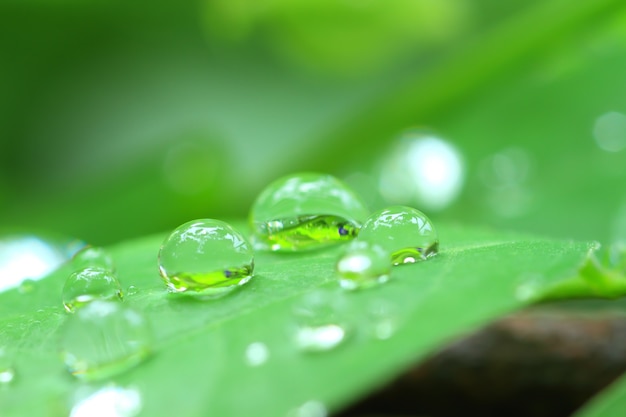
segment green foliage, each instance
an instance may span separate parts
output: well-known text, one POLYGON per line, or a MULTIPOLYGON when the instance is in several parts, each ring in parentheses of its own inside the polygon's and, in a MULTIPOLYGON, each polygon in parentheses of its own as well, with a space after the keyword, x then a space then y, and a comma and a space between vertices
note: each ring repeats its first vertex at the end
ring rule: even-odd
MULTIPOLYGON (((333 268, 342 248, 290 254, 258 253, 256 275, 248 284, 223 298, 205 301, 167 294, 158 274, 155 258, 164 236, 152 236, 119 244, 110 248, 123 286, 135 285, 140 291, 123 302, 141 310, 149 317, 156 335, 153 358, 112 381, 124 387, 137 387, 143 399, 143 416, 198 416, 203 415, 272 417, 281 415, 309 400, 320 401, 332 410, 340 409, 392 377, 443 343, 529 302, 523 291, 530 281, 537 291, 576 276, 594 244, 566 242, 452 226, 440 227, 441 252, 429 261, 393 268, 390 282, 375 288, 345 293, 339 289, 333 268), (314 354, 300 352, 292 340, 293 310, 302 297, 321 288, 345 298, 345 318, 352 330, 347 341, 332 351, 314 354), (371 309, 381 303, 391 306, 396 331, 388 340, 372 338, 371 309), (264 343, 270 352, 267 362, 257 367, 248 366, 245 359, 246 346, 254 342, 264 343)), ((0 335, 2 342, 17 348, 16 377, 10 389, 0 390, 1 413, 3 417, 33 416, 66 416, 80 383, 65 372, 57 354, 57 328, 65 320, 60 294, 68 270, 66 266, 35 285, 34 290, 26 294, 13 290, 0 294, 0 335)))

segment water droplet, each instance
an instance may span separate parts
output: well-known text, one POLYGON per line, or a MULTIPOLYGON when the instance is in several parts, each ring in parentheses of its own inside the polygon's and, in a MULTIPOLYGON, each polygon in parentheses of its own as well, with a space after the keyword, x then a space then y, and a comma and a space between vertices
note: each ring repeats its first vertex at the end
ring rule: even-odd
POLYGON ((519 300, 525 302, 533 302, 538 300, 546 289, 545 284, 542 284, 542 277, 540 274, 530 273, 525 273, 519 277, 518 281, 520 282, 515 289, 515 297, 519 300))
POLYGON ((431 133, 418 130, 411 130, 402 134, 382 163, 379 185, 380 192, 387 201, 393 204, 413 204, 432 210, 441 210, 450 205, 457 197, 461 191, 464 179, 464 172, 462 159, 458 151, 453 145, 431 133))
POLYGON ((0 347, 0 387, 5 386, 9 384, 14 380, 15 376, 15 371, 13 367, 13 363, 12 356, 9 349, 4 347, 0 347))
POLYGON ((626 148, 626 115, 613 111, 604 114, 596 119, 593 130, 593 135, 598 146, 603 150, 609 152, 619 152, 626 148))
POLYGON ((127 296, 132 296, 136 295, 139 291, 139 289, 134 285, 129 285, 126 292, 127 296))
POLYGON ((250 246, 242 235, 227 223, 212 219, 200 219, 188 222, 175 229, 162 245, 159 254, 159 266, 161 275, 167 286, 171 292, 184 292, 188 291, 196 294, 217 295, 222 294, 248 282, 253 275, 254 263, 254 255, 250 246))
POLYGON ((72 260, 72 265, 75 270, 79 270, 90 267, 96 267, 115 272, 116 268, 112 257, 105 249, 98 247, 87 246, 75 254, 72 260))
POLYGON ((297 250, 322 246, 355 238, 360 226, 367 216, 367 211, 364 205, 354 193, 342 182, 330 175, 310 173, 303 173, 280 178, 263 190, 253 205, 250 216, 251 225, 259 248, 275 250, 297 250))
POLYGON ((368 321, 371 331, 371 335, 375 338, 381 340, 389 339, 395 332, 398 326, 398 316, 395 305, 385 300, 376 300, 368 306, 368 321))
POLYGON ((20 284, 18 288, 18 291, 23 294, 27 294, 33 292, 35 288, 36 282, 35 280, 29 279, 24 279, 20 284))
POLYGON ((118 303, 96 300, 77 310, 75 315, 69 316, 62 329, 61 344, 61 354, 69 372, 78 378, 86 380, 100 380, 127 371, 145 359, 149 352, 152 336, 149 326, 141 314, 118 303))
POLYGON ((80 248, 84 247, 84 242, 63 238, 52 238, 26 234, 22 235, 12 235, 0 237, 0 292, 18 287, 25 279, 38 280, 50 274, 73 256, 80 248))
POLYGON ((328 412, 326 406, 322 403, 318 401, 314 400, 310 400, 295 409, 291 410, 287 415, 287 417, 328 417, 328 412))
POLYGON ((294 317, 296 322, 295 343, 300 350, 307 352, 321 352, 330 350, 338 346, 346 339, 349 326, 345 319, 344 314, 345 307, 343 298, 329 291, 317 291, 305 295, 294 307, 294 317))
POLYGON ((391 271, 390 253, 375 243, 364 241, 354 241, 349 246, 337 262, 336 269, 340 285, 343 288, 351 290, 359 288, 365 288, 388 281, 391 271))
POLYGON ((532 206, 534 197, 528 182, 533 172, 533 157, 525 150, 520 148, 512 147, 500 151, 482 160, 479 167, 479 175, 487 194, 483 200, 490 210, 499 217, 510 218, 519 217, 525 214, 532 206))
POLYGON ((439 242, 437 233, 432 223, 425 214, 416 209, 405 206, 392 206, 379 211, 370 216, 361 229, 358 240, 377 243, 390 253, 393 265, 397 265, 421 261, 438 253, 439 242))
POLYGON ((269 357, 269 349, 264 343, 260 342, 254 342, 247 346, 245 354, 246 361, 249 365, 254 367, 262 365, 266 363, 269 357))
POLYGON ((120 283, 112 272, 101 268, 93 267, 88 267, 73 273, 68 277, 64 285, 62 292, 63 305, 68 312, 72 312, 95 300, 121 301, 123 297, 120 283))
POLYGON ((134 417, 140 413, 142 406, 142 401, 141 396, 138 390, 131 388, 125 388, 113 385, 100 389, 77 403, 71 410, 70 417, 134 417))

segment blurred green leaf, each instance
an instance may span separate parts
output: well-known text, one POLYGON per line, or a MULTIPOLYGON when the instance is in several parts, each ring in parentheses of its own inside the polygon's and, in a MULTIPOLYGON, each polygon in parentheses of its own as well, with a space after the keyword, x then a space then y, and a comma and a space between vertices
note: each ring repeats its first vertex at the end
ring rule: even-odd
MULTIPOLYGON (((157 272, 156 257, 163 236, 154 236, 122 243, 110 248, 118 267, 118 275, 124 287, 135 285, 140 292, 127 298, 125 303, 144 312, 150 319, 156 334, 155 354, 149 361, 113 380, 119 386, 136 388, 142 397, 143 407, 142 416, 282 416, 308 401, 319 401, 331 410, 338 410, 376 388, 442 344, 529 302, 526 292, 528 284, 536 291, 575 276, 594 244, 568 242, 454 226, 440 227, 441 253, 426 262, 394 268, 390 282, 374 289, 348 293, 340 292, 334 276, 334 265, 342 248, 294 254, 258 253, 256 274, 250 283, 222 299, 203 301, 166 294, 157 272), (339 296, 345 304, 345 321, 351 323, 352 333, 344 344, 329 352, 308 355, 298 350, 292 339, 293 309, 303 297, 320 290, 339 296), (391 317, 398 327, 389 339, 382 340, 372 337, 371 309, 381 304, 391 306, 391 317), (256 367, 246 364, 246 349, 253 342, 264 343, 270 353, 267 362, 256 367)), ((66 416, 81 385, 65 372, 57 356, 57 328, 65 319, 59 294, 70 267, 66 266, 35 285, 30 294, 12 290, 0 294, 0 338, 17 350, 15 381, 0 391, 0 412, 3 417, 34 416, 66 416)))
POLYGON ((573 417, 622 417, 626 408, 626 377, 623 376, 606 389, 604 390, 574 415, 573 417))

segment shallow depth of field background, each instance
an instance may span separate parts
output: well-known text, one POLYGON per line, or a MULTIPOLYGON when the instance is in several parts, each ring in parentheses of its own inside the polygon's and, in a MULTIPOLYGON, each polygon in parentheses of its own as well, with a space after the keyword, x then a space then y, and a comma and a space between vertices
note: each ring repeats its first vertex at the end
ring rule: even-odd
POLYGON ((569 239, 595 239, 606 243, 626 239, 626 4, 617 0, 582 1, 402 0, 386 2, 355 0, 226 0, 150 3, 60 0, 9 1, 0 4, 0 231, 53 231, 102 245, 172 228, 195 217, 244 218, 256 194, 278 175, 303 170, 330 172, 354 186, 373 209, 394 202, 412 205, 425 211, 434 221, 478 224, 569 239))

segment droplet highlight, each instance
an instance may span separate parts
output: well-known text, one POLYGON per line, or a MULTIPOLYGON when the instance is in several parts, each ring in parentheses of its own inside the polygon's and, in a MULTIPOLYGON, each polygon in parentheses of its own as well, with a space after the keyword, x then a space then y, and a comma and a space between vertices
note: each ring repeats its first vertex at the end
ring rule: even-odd
POLYGON ((77 378, 90 381, 108 378, 131 369, 145 359, 149 354, 152 341, 152 335, 150 327, 144 318, 139 312, 125 307, 120 303, 101 301, 93 301, 77 311, 64 323, 61 333, 61 356, 69 372, 77 378))
POLYGON ((95 300, 120 301, 123 299, 123 295, 120 283, 116 277, 111 271, 97 267, 88 267, 73 273, 67 278, 62 291, 62 298, 64 307, 68 312, 72 313, 76 310, 95 300))
POLYGON ((381 246, 375 243, 357 240, 350 244, 343 255, 339 259, 336 265, 336 272, 339 283, 342 288, 350 290, 368 288, 375 285, 387 282, 389 279, 391 271, 390 253, 381 246))
POLYGON ((251 247, 241 233, 225 222, 212 219, 199 219, 183 224, 172 232, 165 240, 159 251, 159 268, 161 276, 170 291, 178 293, 188 292, 197 294, 214 295, 222 294, 248 282, 253 277, 254 261, 254 255, 251 247))
POLYGON ((259 248, 277 251, 293 251, 324 246, 353 239, 358 234, 358 230, 368 213, 363 203, 347 185, 331 175, 311 173, 301 173, 280 178, 263 190, 253 204, 250 215, 251 227, 254 233, 255 243, 259 248))
POLYGON ((424 260, 437 254, 439 246, 439 241, 437 233, 432 223, 425 214, 418 210, 407 206, 392 206, 379 211, 371 215, 360 230, 359 240, 379 244, 391 254, 391 260, 393 265, 412 263, 424 260))

